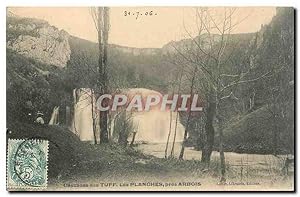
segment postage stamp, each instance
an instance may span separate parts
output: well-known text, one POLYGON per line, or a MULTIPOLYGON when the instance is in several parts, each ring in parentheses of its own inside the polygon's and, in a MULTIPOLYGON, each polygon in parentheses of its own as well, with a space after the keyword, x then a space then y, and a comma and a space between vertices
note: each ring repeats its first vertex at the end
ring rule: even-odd
POLYGON ((48 159, 48 140, 28 139, 8 139, 7 158, 7 189, 42 189, 47 187, 47 183, 48 179, 47 174, 48 169, 47 165, 48 159))

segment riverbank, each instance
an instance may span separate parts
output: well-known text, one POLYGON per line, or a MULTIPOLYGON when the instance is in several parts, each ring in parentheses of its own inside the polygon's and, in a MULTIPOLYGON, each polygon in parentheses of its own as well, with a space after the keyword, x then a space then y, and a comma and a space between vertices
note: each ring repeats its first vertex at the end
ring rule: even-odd
POLYGON ((71 132, 61 126, 36 125, 20 123, 15 123, 7 126, 9 129, 6 137, 15 139, 30 138, 47 139, 49 143, 48 178, 48 190, 71 190, 75 188, 79 190, 132 190, 133 187, 136 191, 145 190, 206 190, 279 190, 293 190, 293 186, 294 180, 293 173, 286 175, 282 174, 278 165, 270 161, 270 165, 262 164, 251 166, 246 166, 246 160, 242 166, 235 166, 232 161, 238 162, 239 158, 234 154, 226 155, 226 172, 227 182, 224 184, 219 184, 219 161, 215 152, 212 158, 210 167, 206 168, 200 161, 200 153, 186 148, 185 156, 185 160, 159 158, 155 153, 161 154, 160 149, 153 144, 139 145, 134 149, 130 147, 125 147, 115 144, 94 145, 82 142, 71 132))

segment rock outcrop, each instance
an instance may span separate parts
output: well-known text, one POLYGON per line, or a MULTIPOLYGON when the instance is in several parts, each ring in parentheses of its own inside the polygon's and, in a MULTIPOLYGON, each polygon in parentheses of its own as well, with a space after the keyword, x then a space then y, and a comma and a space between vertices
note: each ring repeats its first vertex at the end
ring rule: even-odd
POLYGON ((30 18, 22 18, 17 16, 7 15, 7 48, 12 50, 28 58, 31 58, 42 63, 47 64, 53 65, 59 67, 65 67, 70 58, 71 51, 69 43, 69 34, 63 30, 60 30, 53 26, 50 26, 49 23, 43 20, 30 18))

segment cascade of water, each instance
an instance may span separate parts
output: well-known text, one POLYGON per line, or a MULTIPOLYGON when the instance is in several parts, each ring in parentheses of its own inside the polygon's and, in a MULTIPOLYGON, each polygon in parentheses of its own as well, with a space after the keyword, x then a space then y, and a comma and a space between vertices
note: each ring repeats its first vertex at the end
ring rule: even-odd
POLYGON ((58 117, 59 115, 59 106, 55 106, 51 115, 51 118, 48 124, 51 125, 58 125, 59 123, 58 117))
MULTIPOLYGON (((169 149, 170 151, 173 140, 175 131, 176 117, 177 112, 173 112, 170 118, 170 111, 161 111, 157 108, 151 108, 150 111, 144 112, 133 112, 132 115, 133 124, 137 126, 137 133, 135 137, 135 142, 156 143, 166 143, 168 136, 170 128, 170 119, 171 121, 171 129, 169 145, 169 149)), ((74 111, 71 129, 74 133, 78 135, 82 141, 94 141, 93 126, 92 113, 92 98, 94 98, 93 91, 87 88, 82 88, 74 90, 74 111)), ((133 88, 131 89, 123 90, 127 95, 132 96, 138 94, 142 95, 142 97, 152 94, 157 94, 161 95, 159 92, 147 89, 141 88, 133 88)), ((178 121, 177 125, 175 142, 182 142, 183 138, 184 126, 178 121)), ((97 138, 99 135, 99 127, 97 127, 97 138)), ((115 122, 111 120, 112 124, 115 122)), ((113 128, 113 125, 110 126, 113 128)), ((95 106, 94 102, 93 106, 95 106)))
MULTIPOLYGON (((170 119, 171 121, 171 125, 170 142, 172 142, 174 137, 176 120, 176 112, 172 113, 172 118, 170 117, 170 113, 171 112, 167 111, 152 110, 148 112, 138 112, 134 113, 133 118, 133 120, 134 124, 138 125, 138 130, 136 136, 136 141, 146 142, 151 143, 166 143, 167 141, 168 136, 170 128, 170 119)), ((175 142, 182 142, 183 138, 184 128, 182 124, 178 121, 175 142)))
MULTIPOLYGON (((94 141, 93 124, 93 113, 92 107, 96 106, 95 105, 95 102, 94 95, 92 90, 88 88, 81 88, 79 89, 75 89, 73 93, 74 101, 74 109, 73 118, 71 122, 71 130, 77 135, 78 135, 81 141, 94 141)), ((99 137, 99 127, 97 127, 96 132, 97 132, 96 136, 99 137)), ((94 116, 95 118, 95 114, 94 112, 94 116)))

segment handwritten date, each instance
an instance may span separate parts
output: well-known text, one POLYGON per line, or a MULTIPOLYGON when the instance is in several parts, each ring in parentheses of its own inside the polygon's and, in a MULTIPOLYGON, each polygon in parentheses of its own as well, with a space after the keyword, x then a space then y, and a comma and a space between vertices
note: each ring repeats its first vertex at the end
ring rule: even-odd
POLYGON ((141 17, 142 16, 155 16, 158 14, 151 10, 149 11, 142 12, 140 11, 124 11, 124 16, 132 16, 136 18, 134 19, 137 19, 141 17))

